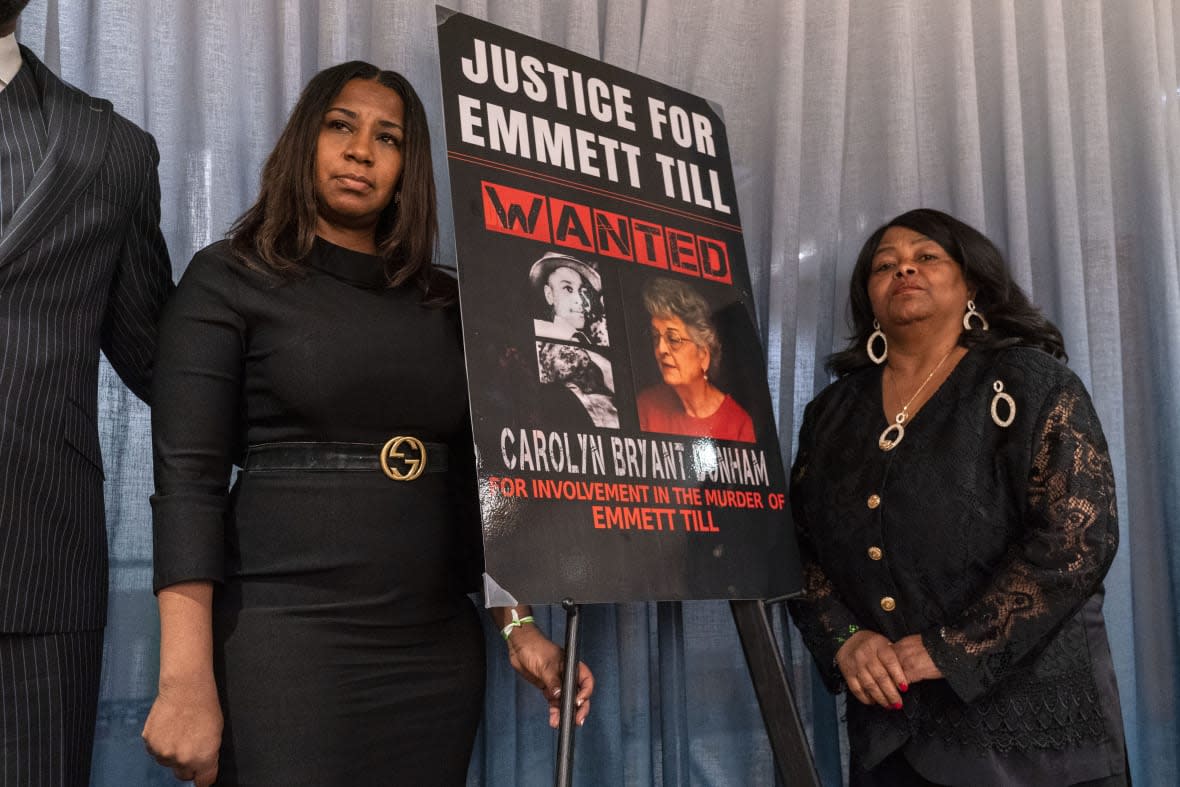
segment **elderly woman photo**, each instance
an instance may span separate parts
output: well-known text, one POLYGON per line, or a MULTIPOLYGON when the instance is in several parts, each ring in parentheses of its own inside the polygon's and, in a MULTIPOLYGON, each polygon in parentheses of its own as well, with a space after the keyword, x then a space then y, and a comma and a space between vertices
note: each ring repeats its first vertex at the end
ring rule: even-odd
POLYGON ((944 213, 923 209, 901 215, 871 234, 860 252, 850 283, 851 343, 827 362, 838 378, 807 406, 792 474, 791 499, 804 567, 804 594, 789 607, 829 689, 846 692, 851 785, 1126 785, 1128 777, 1120 705, 1102 611, 1104 579, 1118 544, 1114 481, 1105 440, 1088 393, 1066 363, 1062 336, 1015 284, 998 249, 978 231, 944 213))
MULTIPOLYGON (((142 733, 149 751, 178 777, 202 785, 463 785, 482 709, 485 674, 484 635, 469 595, 481 571, 480 534, 464 362, 454 280, 433 267, 438 223, 427 120, 420 98, 403 76, 356 60, 324 70, 307 84, 263 169, 260 196, 222 240, 196 254, 164 314, 153 387, 155 581, 161 622, 159 691, 142 733)), ((527 607, 492 610, 514 668, 544 692, 555 725, 563 653, 533 625, 527 607)), ((579 721, 585 718, 594 679, 579 665, 579 721)))
POLYGON ((643 390, 638 397, 637 405, 641 430, 746 442, 755 442, 753 423, 745 408, 709 380, 720 367, 722 350, 709 304, 692 286, 678 279, 656 277, 646 285, 643 292, 643 303, 650 317, 651 345, 663 382, 643 390))

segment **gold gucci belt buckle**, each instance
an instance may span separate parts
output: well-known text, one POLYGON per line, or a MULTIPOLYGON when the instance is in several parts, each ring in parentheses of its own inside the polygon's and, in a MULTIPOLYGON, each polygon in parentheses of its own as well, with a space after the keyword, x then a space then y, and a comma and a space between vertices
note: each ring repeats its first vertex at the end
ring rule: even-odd
POLYGON ((397 481, 414 481, 425 471, 427 460, 427 452, 425 444, 415 436, 395 436, 385 443, 379 457, 382 470, 391 479, 397 481), (397 465, 391 465, 390 459, 398 460, 397 465))

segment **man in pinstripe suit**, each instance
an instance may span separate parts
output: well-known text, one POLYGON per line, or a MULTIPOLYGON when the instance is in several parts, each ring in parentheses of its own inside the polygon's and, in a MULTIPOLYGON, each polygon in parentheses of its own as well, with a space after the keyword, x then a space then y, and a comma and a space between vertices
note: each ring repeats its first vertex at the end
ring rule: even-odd
POLYGON ((171 290, 171 270, 159 225, 158 155, 153 138, 115 113, 110 103, 89 96, 62 82, 14 39, 16 19, 28 0, 0 0, 0 758, 0 786, 87 785, 94 734, 107 596, 107 564, 102 465, 96 426, 98 357, 100 348, 127 385, 142 399, 147 396, 158 311, 171 290))

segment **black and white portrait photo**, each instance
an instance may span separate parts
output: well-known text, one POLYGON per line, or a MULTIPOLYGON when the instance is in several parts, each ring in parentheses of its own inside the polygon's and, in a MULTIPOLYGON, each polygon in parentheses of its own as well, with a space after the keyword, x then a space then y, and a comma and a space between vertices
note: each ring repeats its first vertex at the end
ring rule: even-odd
POLYGON ((529 282, 537 296, 537 312, 534 321, 534 331, 537 338, 561 340, 602 347, 610 346, 602 300, 602 279, 595 265, 558 252, 550 252, 534 262, 529 271, 529 282))
POLYGON ((553 342, 537 342, 539 377, 545 401, 545 411, 567 428, 619 428, 619 416, 614 400, 614 389, 612 368, 609 361, 599 354, 578 346, 553 342))

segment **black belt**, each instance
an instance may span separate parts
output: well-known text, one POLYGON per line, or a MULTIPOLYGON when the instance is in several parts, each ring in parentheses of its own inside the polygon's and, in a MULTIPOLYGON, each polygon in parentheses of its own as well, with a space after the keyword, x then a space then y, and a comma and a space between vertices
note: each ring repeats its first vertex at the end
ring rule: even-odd
POLYGON ((286 471, 380 471, 391 479, 399 481, 412 481, 425 472, 445 472, 448 468, 446 444, 424 441, 414 436, 398 435, 383 444, 331 442, 289 442, 249 445, 242 469, 249 472, 286 471))

